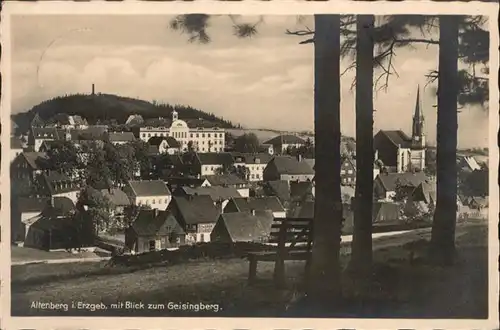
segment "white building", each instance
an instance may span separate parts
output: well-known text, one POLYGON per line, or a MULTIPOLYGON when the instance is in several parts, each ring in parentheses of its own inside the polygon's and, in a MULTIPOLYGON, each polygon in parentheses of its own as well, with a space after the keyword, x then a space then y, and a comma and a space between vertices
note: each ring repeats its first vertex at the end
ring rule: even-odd
POLYGON ((124 189, 125 193, 128 195, 132 204, 137 206, 142 205, 148 205, 153 209, 164 210, 167 208, 172 198, 171 192, 163 181, 159 180, 153 180, 133 181, 133 180, 128 182, 127 186, 124 189))
POLYGON ((200 127, 194 128, 189 128, 186 122, 178 118, 178 113, 174 110, 172 113, 172 122, 170 127, 157 127, 147 126, 139 128, 139 138, 147 143, 151 137, 165 137, 170 136, 177 140, 180 144, 183 151, 187 151, 190 141, 194 150, 198 152, 223 152, 225 147, 225 130, 217 127, 211 128, 204 128, 200 127))

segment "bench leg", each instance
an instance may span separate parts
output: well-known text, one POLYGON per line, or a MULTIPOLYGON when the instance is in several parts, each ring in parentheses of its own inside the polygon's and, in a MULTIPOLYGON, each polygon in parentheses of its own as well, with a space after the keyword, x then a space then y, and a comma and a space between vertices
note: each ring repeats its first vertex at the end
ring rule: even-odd
POLYGON ((277 259, 275 264, 274 275, 274 281, 277 288, 284 288, 286 287, 285 274, 285 264, 283 259, 277 259))
POLYGON ((249 261, 249 270, 248 283, 251 284, 255 283, 257 270, 257 259, 253 258, 250 258, 249 261))

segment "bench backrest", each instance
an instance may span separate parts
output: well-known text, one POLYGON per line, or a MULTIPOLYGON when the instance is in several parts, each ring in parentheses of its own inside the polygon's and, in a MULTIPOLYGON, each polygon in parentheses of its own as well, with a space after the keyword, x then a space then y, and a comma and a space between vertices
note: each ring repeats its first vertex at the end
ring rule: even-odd
POLYGON ((274 243, 278 245, 278 250, 284 251, 297 250, 311 250, 313 237, 312 232, 312 226, 313 222, 311 218, 275 218, 271 230, 269 243, 274 243))

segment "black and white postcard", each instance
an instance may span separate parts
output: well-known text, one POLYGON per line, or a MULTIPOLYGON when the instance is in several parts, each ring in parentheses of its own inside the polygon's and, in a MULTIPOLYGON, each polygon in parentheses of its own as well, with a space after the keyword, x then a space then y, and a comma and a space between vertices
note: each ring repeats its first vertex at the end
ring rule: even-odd
POLYGON ((165 3, 43 2, 3 4, 1 25, 2 123, 2 312, 5 328, 228 328, 319 329, 348 328, 392 328, 498 329, 498 98, 498 5, 485 3, 345 2, 195 2, 165 3))

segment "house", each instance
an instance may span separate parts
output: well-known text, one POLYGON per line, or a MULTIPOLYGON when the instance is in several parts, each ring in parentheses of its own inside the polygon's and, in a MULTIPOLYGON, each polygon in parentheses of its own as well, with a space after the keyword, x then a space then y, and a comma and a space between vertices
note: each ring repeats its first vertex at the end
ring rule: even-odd
POLYGON ((482 168, 481 167, 475 159, 475 158, 471 156, 461 155, 457 155, 457 166, 460 171, 467 172, 472 172, 476 170, 480 170, 482 168))
POLYGON ((350 156, 342 156, 341 159, 341 171, 340 169, 341 183, 342 185, 355 186, 356 178, 356 159, 350 156))
POLYGON ((376 224, 386 222, 397 221, 400 217, 400 211, 401 205, 397 203, 386 201, 379 201, 373 203, 372 212, 372 223, 376 224))
POLYGON ((215 186, 207 186, 203 187, 197 187, 193 188, 189 187, 181 187, 177 189, 174 193, 175 196, 196 195, 205 195, 210 196, 215 206, 217 206, 218 210, 222 212, 231 198, 240 197, 242 196, 239 193, 236 188, 231 187, 215 186))
POLYGON ((265 153, 270 155, 274 155, 274 146, 271 144, 262 143, 260 147, 261 147, 261 151, 265 153))
POLYGON ((56 127, 65 129, 69 128, 80 129, 85 129, 89 126, 87 120, 78 115, 71 115, 64 113, 58 113, 50 119, 50 122, 56 127))
POLYGON ((11 137, 10 142, 10 154, 11 164, 23 151, 23 147, 22 143, 20 139, 16 137, 11 137))
POLYGON ((210 241, 210 235, 216 223, 221 212, 216 207, 211 197, 207 195, 187 195, 183 196, 174 196, 168 208, 170 210, 186 233, 186 243, 191 244, 201 242, 206 242, 210 241))
POLYGON ((488 197, 478 196, 474 196, 469 199, 468 204, 469 207, 474 210, 478 210, 487 209, 489 205, 488 197))
POLYGON ((115 188, 111 188, 107 189, 101 189, 100 192, 103 197, 109 200, 112 206, 111 212, 111 216, 122 219, 124 218, 125 208, 131 205, 131 201, 127 195, 123 190, 115 188))
POLYGON ((164 181, 158 180, 140 180, 138 181, 132 180, 124 187, 124 191, 129 198, 132 204, 137 206, 142 205, 148 205, 153 209, 166 210, 172 198, 171 193, 164 181))
POLYGON ((273 217, 272 212, 267 210, 263 211, 254 211, 227 213, 221 214, 214 228, 211 233, 211 240, 214 241, 227 243, 244 242, 266 242, 269 238, 273 221, 273 217))
POLYGON ((79 226, 74 220, 72 216, 56 216, 52 214, 47 215, 42 215, 29 226, 24 243, 24 246, 50 251, 65 250, 79 248, 89 249, 94 250, 94 244, 93 227, 90 225, 79 226))
POLYGON ((217 153, 196 153, 191 163, 191 164, 184 162, 187 165, 191 167, 191 172, 196 175, 205 176, 218 174, 225 169, 233 165, 234 160, 231 154, 223 152, 217 153))
POLYGON ((294 202, 303 200, 306 196, 307 195, 311 195, 314 200, 315 194, 315 190, 314 183, 310 181, 304 181, 300 182, 292 181, 290 183, 289 181, 290 197, 290 201, 294 202))
POLYGON ((137 114, 131 114, 127 119, 125 123, 125 125, 131 126, 135 126, 142 125, 144 122, 144 120, 142 116, 137 114))
POLYGON ((263 191, 266 196, 273 196, 277 197, 285 208, 286 210, 290 201, 291 197, 290 185, 288 181, 282 180, 276 180, 272 181, 268 181, 263 184, 263 191))
POLYGON ((44 195, 52 197, 65 197, 69 198, 72 202, 76 204, 78 199, 81 187, 76 182, 66 175, 55 171, 49 171, 46 173, 42 173, 40 177, 40 181, 41 191, 44 195))
POLYGON ((114 145, 120 145, 130 143, 136 141, 136 138, 132 132, 108 132, 105 137, 107 141, 114 145))
POLYGON ((286 218, 286 211, 285 209, 277 197, 269 196, 263 197, 238 197, 230 199, 229 201, 223 210, 224 213, 244 212, 259 211, 271 211, 274 218, 286 218))
POLYGON ((148 140, 148 144, 157 147, 160 154, 164 154, 166 153, 171 155, 180 153, 182 149, 182 147, 180 143, 174 138, 170 136, 163 137, 161 136, 153 136, 155 137, 152 137, 148 140))
POLYGON ((34 152, 23 152, 15 159, 11 165, 11 171, 10 175, 13 180, 19 180, 24 179, 29 180, 30 184, 34 182, 36 177, 46 171, 48 166, 48 157, 46 153, 34 152))
POLYGON ((378 200, 391 200, 396 194, 396 190, 399 185, 403 189, 405 194, 409 196, 413 191, 417 187, 422 183, 428 180, 424 172, 417 172, 413 173, 409 172, 403 173, 383 173, 377 176, 374 182, 374 197, 378 200))
POLYGON ((242 197, 249 197, 249 185, 247 181, 241 178, 234 174, 223 174, 221 175, 213 175, 205 176, 206 182, 203 183, 202 186, 213 186, 230 187, 235 188, 242 197))
POLYGON ((134 253, 141 253, 162 250, 169 248, 176 248, 185 243, 185 233, 171 212, 167 210, 162 210, 155 209, 151 210, 141 210, 133 222, 125 232, 125 244, 126 248, 134 253))
POLYGON ((293 148, 299 148, 307 143, 305 140, 295 135, 286 134, 284 135, 280 135, 273 138, 263 143, 265 144, 273 146, 273 153, 284 154, 288 149, 293 148))
POLYGON ((11 221, 12 231, 12 241, 24 241, 26 234, 26 228, 35 220, 31 220, 40 216, 50 203, 50 198, 46 197, 17 197, 12 199, 11 206, 12 204, 12 217, 11 221))
POLYGON ((32 127, 29 133, 28 138, 28 144, 32 149, 33 151, 38 152, 42 143, 45 141, 52 141, 60 139, 58 130, 55 128, 36 127, 32 127))
POLYGON ((244 154, 245 160, 245 165, 248 171, 248 180, 252 182, 259 181, 263 181, 264 171, 267 165, 271 160, 273 156, 268 153, 259 153, 257 154, 244 154))
POLYGON ((299 159, 291 157, 285 156, 275 156, 268 164, 264 170, 263 175, 264 181, 284 180, 285 181, 312 181, 314 177, 314 170, 310 167, 308 163, 299 159))
POLYGON ((424 170, 426 162, 425 156, 426 144, 424 130, 424 118, 422 113, 419 89, 417 91, 416 102, 413 119, 412 136, 410 137, 400 130, 381 130, 374 136, 374 147, 378 154, 379 159, 388 167, 394 168, 397 173, 418 170, 424 170))

